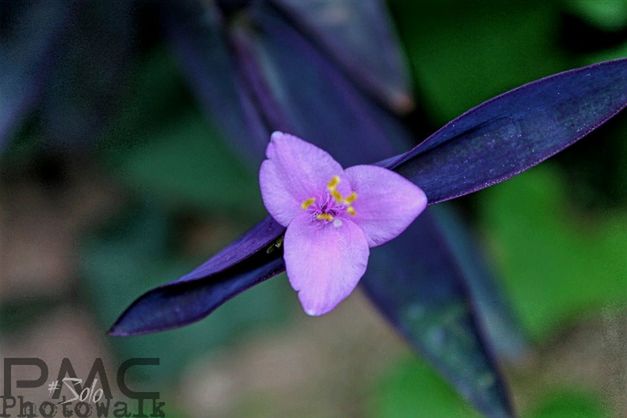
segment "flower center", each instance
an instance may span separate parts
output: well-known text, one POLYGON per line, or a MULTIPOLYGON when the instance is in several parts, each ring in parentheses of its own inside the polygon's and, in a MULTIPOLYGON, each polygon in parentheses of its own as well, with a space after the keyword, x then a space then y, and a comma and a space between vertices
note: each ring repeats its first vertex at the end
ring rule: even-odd
MULTIPOLYGON (((331 178, 327 185, 328 196, 326 200, 321 204, 314 206, 313 212, 317 220, 329 222, 333 222, 334 226, 339 227, 342 223, 340 219, 336 219, 336 216, 344 211, 351 216, 356 216, 356 211, 352 205, 357 199, 357 194, 353 191, 345 198, 337 189, 340 182, 340 177, 336 175, 331 178)), ((311 197, 302 202, 301 207, 304 211, 310 209, 316 202, 316 197, 311 197)))

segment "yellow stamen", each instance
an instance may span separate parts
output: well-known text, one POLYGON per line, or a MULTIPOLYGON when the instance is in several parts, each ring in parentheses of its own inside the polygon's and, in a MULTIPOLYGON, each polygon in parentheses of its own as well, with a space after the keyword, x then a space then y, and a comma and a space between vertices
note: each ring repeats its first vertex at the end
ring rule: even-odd
POLYGON ((321 220, 330 221, 328 222, 333 221, 334 217, 331 215, 327 213, 322 213, 317 215, 316 214, 316 219, 321 220))
POLYGON ((332 192, 336 190, 337 186, 340 182, 340 177, 336 175, 332 177, 327 186, 328 190, 332 192))
POLYGON ((309 208, 315 201, 315 197, 311 197, 302 202, 301 207, 301 208, 305 210, 309 208))
POLYGON ((342 203, 343 199, 343 197, 340 192, 336 190, 332 190, 331 193, 331 194, 336 201, 336 202, 341 203, 342 203))
MULTIPOLYGON (((350 205, 356 201, 358 196, 356 192, 351 192, 351 194, 345 198, 342 195, 337 189, 337 187, 340 182, 340 177, 336 175, 331 178, 327 185, 327 188, 333 198, 336 202, 345 206, 348 214, 352 216, 356 216, 356 210, 350 205)), ((316 220, 323 220, 329 222, 334 221, 334 216, 328 213, 321 213, 316 215, 316 220)), ((301 208, 306 211, 311 205, 315 203, 316 198, 311 197, 301 203, 301 208)), ((338 225, 341 225, 341 221, 338 220, 338 225)))
POLYGON ((352 192, 344 201, 345 203, 350 205, 351 204, 355 201, 357 200, 357 196, 356 192, 352 192))

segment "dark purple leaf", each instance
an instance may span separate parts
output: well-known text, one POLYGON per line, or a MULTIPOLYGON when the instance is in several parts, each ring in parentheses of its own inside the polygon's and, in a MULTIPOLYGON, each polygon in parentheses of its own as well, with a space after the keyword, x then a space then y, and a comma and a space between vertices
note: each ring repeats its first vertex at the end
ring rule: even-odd
POLYGON ((269 133, 253 106, 249 93, 242 86, 238 70, 228 48, 228 41, 225 35, 226 25, 215 6, 210 3, 203 8, 199 3, 189 2, 176 3, 162 3, 161 14, 167 37, 172 50, 192 87, 192 91, 198 98, 212 121, 226 133, 240 155, 251 163, 258 164, 267 144, 269 133))
POLYGON ((391 166, 398 172, 413 181, 425 191, 431 204, 447 200, 479 190, 507 179, 541 162, 577 141, 618 113, 627 105, 627 58, 593 65, 562 73, 530 83, 488 101, 469 111, 450 122, 415 148, 399 157, 391 166))
POLYGON ((58 58, 56 49, 59 45, 60 40, 74 14, 73 5, 65 0, 41 0, 24 2, 4 2, 0 14, 0 85, 0 151, 7 144, 11 136, 39 100, 43 86, 58 58))
POLYGON ((139 298, 125 311, 111 328, 109 334, 118 336, 137 335, 180 327, 203 318, 225 302, 245 290, 284 271, 283 252, 278 238, 282 236, 284 228, 270 218, 266 219, 198 268, 174 282, 158 287, 146 293, 139 298))
POLYGON ((225 248, 209 260, 190 273, 180 278, 179 281, 189 281, 204 278, 233 266, 241 262, 247 258, 263 250, 268 254, 273 253, 275 248, 281 248, 280 242, 278 241, 286 229, 269 216, 261 222, 245 234, 239 239, 225 248))
POLYGON ((466 283, 468 279, 456 253, 444 236, 430 210, 421 215, 413 225, 395 240, 372 252, 367 272, 361 283, 366 292, 383 313, 418 350, 443 373, 459 392, 488 417, 508 417, 513 416, 509 398, 493 357, 484 344, 466 283))
POLYGON ((272 130, 282 130, 299 135, 328 150, 344 165, 376 161, 405 147, 411 139, 391 114, 371 101, 319 50, 290 25, 272 8, 261 3, 249 12, 255 21, 254 30, 246 26, 231 28, 235 56, 244 72, 244 78, 263 117, 272 130))
POLYGON ((380 0, 363 0, 358 2, 351 0, 270 0, 288 15, 296 27, 308 34, 315 44, 319 44, 330 53, 355 80, 367 90, 378 96, 393 109, 403 112, 408 110, 413 106, 409 87, 409 79, 403 57, 399 49, 384 2, 380 0))
POLYGON ((437 205, 430 209, 432 219, 435 224, 433 230, 437 229, 450 250, 451 258, 448 262, 455 261, 465 275, 464 282, 467 286, 478 318, 495 352, 499 357, 514 361, 519 360, 528 352, 527 340, 514 313, 509 305, 498 282, 486 262, 479 245, 448 205, 437 205))

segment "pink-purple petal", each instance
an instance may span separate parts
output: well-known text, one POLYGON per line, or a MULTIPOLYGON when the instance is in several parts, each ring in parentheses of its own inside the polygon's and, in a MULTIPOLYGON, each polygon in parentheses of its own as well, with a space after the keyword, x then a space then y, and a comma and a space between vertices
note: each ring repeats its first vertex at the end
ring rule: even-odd
POLYGON ((396 237, 406 229, 427 206, 427 198, 423 191, 418 187, 403 177, 396 173, 378 166, 361 165, 347 168, 345 173, 358 197, 353 204, 356 214, 352 219, 364 232, 370 247, 378 246, 396 237))
MULTIPOLYGON (((326 185, 334 175, 343 177, 344 171, 341 165, 326 151, 312 144, 293 135, 275 131, 271 136, 271 141, 266 150, 266 158, 275 163, 284 176, 285 186, 291 193, 300 198, 307 198, 314 194, 325 190, 326 185)), ((348 191, 348 184, 344 182, 340 187, 345 187, 339 190, 344 193, 348 191)))
MULTIPOLYGON (((326 191, 326 186, 334 175, 344 179, 344 172, 341 166, 325 151, 292 135, 274 131, 266 151, 267 160, 263 162, 260 172, 260 187, 264 204, 271 215, 285 227, 298 214, 304 201, 310 198, 323 199, 326 191)), ((340 192, 347 195, 350 191, 349 182, 345 179, 337 186, 340 192)))
POLYGON ((344 220, 340 226, 315 220, 310 214, 302 213, 291 222, 287 229, 284 242, 284 256, 287 274, 291 285, 297 291, 302 306, 307 314, 315 316, 327 313, 351 293, 365 272, 369 255, 369 247, 363 231, 350 220, 344 220))
POLYGON ((287 226, 296 215, 301 212, 300 205, 303 199, 288 191, 289 185, 286 185, 285 174, 273 160, 265 160, 261 166, 259 177, 261 193, 264 205, 272 217, 283 226, 287 226))

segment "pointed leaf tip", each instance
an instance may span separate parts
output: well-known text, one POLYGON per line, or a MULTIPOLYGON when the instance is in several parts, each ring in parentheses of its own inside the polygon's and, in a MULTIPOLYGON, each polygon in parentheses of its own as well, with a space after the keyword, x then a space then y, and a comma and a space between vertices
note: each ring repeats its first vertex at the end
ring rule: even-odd
POLYGON ((530 83, 489 100, 467 112, 450 122, 413 149, 397 158, 391 164, 399 173, 412 180, 425 191, 431 205, 482 189, 503 181, 534 166, 571 145, 588 134, 624 109, 627 104, 627 58, 601 63, 561 73, 530 83))
POLYGON ((109 330, 109 335, 118 336, 138 335, 166 330, 183 326, 203 318, 229 299, 249 288, 284 271, 283 254, 282 248, 277 239, 283 235, 284 228, 268 217, 237 240, 193 271, 175 281, 164 284, 147 292, 138 298, 126 309, 109 330))

